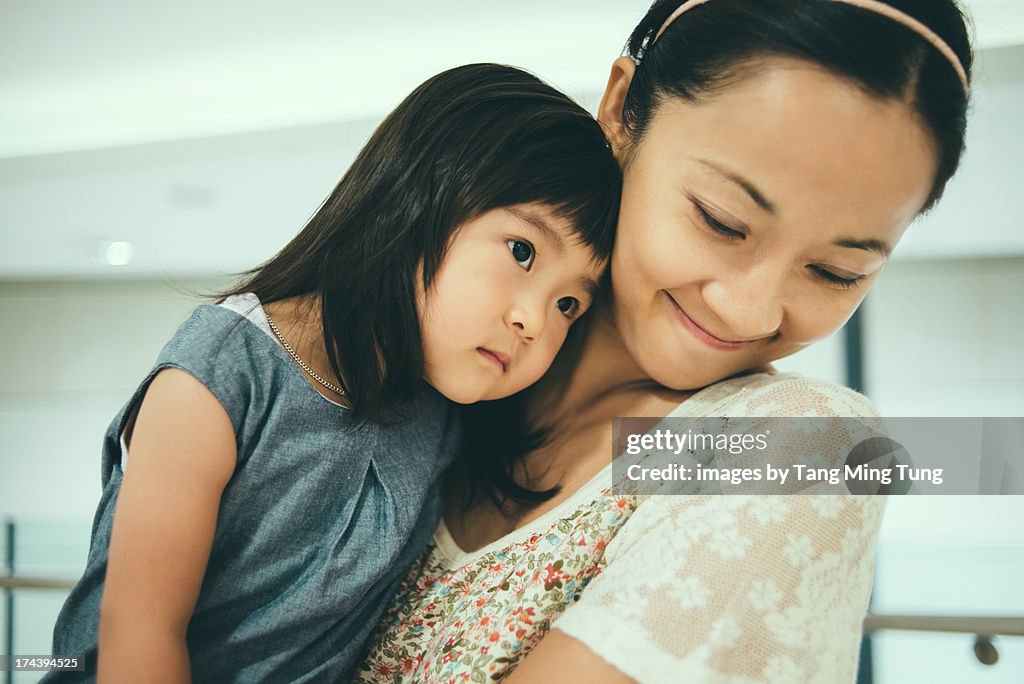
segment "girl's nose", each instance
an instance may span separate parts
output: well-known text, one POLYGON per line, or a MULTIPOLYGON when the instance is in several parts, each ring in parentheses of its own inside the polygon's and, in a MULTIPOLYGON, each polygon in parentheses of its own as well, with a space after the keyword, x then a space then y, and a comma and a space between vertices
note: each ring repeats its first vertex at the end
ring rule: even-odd
POLYGON ((702 294, 706 304, 722 323, 724 329, 715 331, 717 335, 728 336, 728 341, 742 341, 760 339, 774 334, 782 323, 785 308, 783 298, 784 275, 776 269, 761 268, 739 272, 733 272, 727 277, 711 281, 704 286, 702 294))
POLYGON ((509 309, 506 318, 506 323, 515 330, 521 340, 526 343, 532 343, 539 339, 543 332, 545 319, 543 307, 523 299, 509 309))

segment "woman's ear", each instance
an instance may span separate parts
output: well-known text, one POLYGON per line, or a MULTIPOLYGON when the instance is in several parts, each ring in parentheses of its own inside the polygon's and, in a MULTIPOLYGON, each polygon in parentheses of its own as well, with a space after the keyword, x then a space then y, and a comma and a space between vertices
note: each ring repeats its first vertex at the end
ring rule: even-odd
POLYGON ((629 139, 623 124, 622 117, 624 102, 636 68, 634 61, 628 56, 621 56, 613 63, 607 86, 598 109, 598 119, 617 157, 624 148, 629 139))

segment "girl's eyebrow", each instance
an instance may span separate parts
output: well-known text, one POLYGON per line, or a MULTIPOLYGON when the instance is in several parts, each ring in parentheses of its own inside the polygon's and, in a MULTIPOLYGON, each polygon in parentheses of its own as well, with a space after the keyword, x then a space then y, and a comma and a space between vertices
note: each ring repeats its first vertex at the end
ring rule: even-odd
POLYGON ((507 210, 520 220, 532 226, 546 238, 560 255, 564 255, 566 251, 565 243, 559 233, 540 217, 528 212, 525 212, 516 207, 506 207, 507 210))

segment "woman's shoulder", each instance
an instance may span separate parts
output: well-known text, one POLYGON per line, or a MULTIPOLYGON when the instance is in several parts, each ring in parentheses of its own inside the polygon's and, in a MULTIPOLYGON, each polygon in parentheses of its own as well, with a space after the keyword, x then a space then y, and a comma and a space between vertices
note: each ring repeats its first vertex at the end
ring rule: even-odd
POLYGON ((579 599, 553 624, 638 681, 663 681, 670 675, 696 681, 851 681, 862 622, 871 590, 876 542, 884 508, 884 497, 802 496, 717 496, 650 496, 643 500, 606 550, 604 567, 579 599), (776 676, 772 661, 787 665, 776 676))
POLYGON ((878 411, 867 397, 851 389, 831 382, 794 373, 779 373, 771 371, 754 373, 729 378, 704 388, 680 404, 672 416, 690 416, 715 415, 761 417, 777 416, 878 417, 878 411))

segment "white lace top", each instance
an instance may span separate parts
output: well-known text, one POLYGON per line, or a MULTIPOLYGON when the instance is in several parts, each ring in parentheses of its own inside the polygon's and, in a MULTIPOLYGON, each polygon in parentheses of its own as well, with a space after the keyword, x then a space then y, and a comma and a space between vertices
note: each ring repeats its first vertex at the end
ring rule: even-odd
MULTIPOLYGON (((874 553, 885 498, 831 495, 773 496, 633 496, 612 494, 610 465, 555 509, 479 551, 467 553, 458 548, 442 521, 431 545, 411 572, 378 630, 357 681, 484 682, 508 675, 550 628, 557 628, 582 642, 617 669, 640 682, 765 683, 854 682, 863 619, 872 585, 874 553)), ((672 416, 852 416, 874 424, 875 410, 864 397, 844 388, 790 374, 757 374, 716 384, 683 402, 672 416)))

